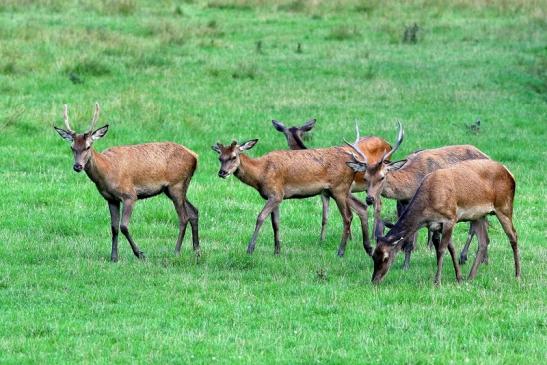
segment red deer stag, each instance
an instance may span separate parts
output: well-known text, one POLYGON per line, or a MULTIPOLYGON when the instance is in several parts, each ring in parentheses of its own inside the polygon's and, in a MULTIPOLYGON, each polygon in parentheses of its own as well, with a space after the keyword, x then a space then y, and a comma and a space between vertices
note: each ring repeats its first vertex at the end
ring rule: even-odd
POLYGON ((144 260, 144 254, 134 242, 129 232, 128 227, 134 204, 138 200, 164 193, 173 201, 179 220, 179 231, 175 251, 179 254, 188 221, 191 225, 194 251, 199 254, 198 220, 198 211, 188 200, 186 195, 189 184, 197 166, 197 155, 186 147, 173 143, 150 143, 137 145, 113 147, 101 153, 94 150, 92 144, 107 133, 108 124, 94 131, 99 115, 99 104, 97 103, 91 125, 87 132, 78 135, 69 125, 68 106, 64 105, 64 119, 66 130, 54 127, 61 137, 71 143, 74 159, 73 169, 77 172, 85 171, 88 176, 95 184, 99 192, 108 203, 111 217, 112 241, 111 261, 118 261, 118 230, 127 238, 135 256, 144 260), (120 206, 123 202, 123 211, 120 224, 120 206))
MULTIPOLYGON (((271 120, 274 128, 285 135, 288 145, 291 150, 302 150, 307 148, 303 142, 302 137, 314 127, 316 120, 311 119, 300 127, 285 127, 283 123, 275 120, 271 120)), ((382 138, 371 136, 362 137, 358 142, 359 148, 367 157, 368 161, 377 162, 387 152, 391 151, 391 146, 382 138)), ((325 194, 321 194, 322 204, 322 222, 320 239, 324 240, 326 236, 326 229, 328 221, 329 201, 329 196, 325 194)), ((351 192, 365 192, 366 184, 364 180, 364 175, 361 171, 354 175, 354 181, 351 192)), ((360 201, 352 195, 350 198, 357 204, 362 205, 360 201)), ((367 241, 368 239, 368 225, 367 227, 367 241)), ((350 150, 344 146, 342 148, 350 150)), ((366 207, 362 208, 366 211, 366 207)), ((368 221, 368 212, 367 219, 368 221)))
MULTIPOLYGON (((357 140, 353 144, 346 142, 360 157, 353 155, 353 160, 347 163, 354 171, 364 173, 364 177, 367 183, 367 192, 366 203, 374 206, 374 227, 375 235, 381 235, 383 231, 383 222, 381 218, 381 212, 382 204, 380 196, 397 200, 398 217, 403 212, 404 208, 413 197, 421 182, 426 175, 438 169, 449 167, 462 161, 477 159, 490 159, 487 155, 472 145, 464 145, 448 146, 435 149, 423 150, 413 153, 404 160, 392 162, 388 160, 403 142, 403 130, 399 121, 399 128, 397 140, 395 147, 376 162, 370 161, 357 143, 359 139, 359 130, 356 125, 357 140)), ((404 269, 409 269, 410 256, 415 243, 416 237, 412 237, 402 245, 405 252, 404 269)), ((487 231, 487 227, 477 227, 481 225, 487 225, 486 219, 471 223, 468 238, 468 243, 473 235, 479 231, 487 231)), ((467 253, 467 249, 463 249, 462 254, 467 253)))
MULTIPOLYGON (((384 278, 402 241, 412 236, 420 227, 425 226, 443 236, 439 241, 439 234, 433 236, 437 255, 437 270, 434 283, 440 284, 444 251, 448 248, 453 262, 457 281, 461 282, 461 273, 451 238, 455 224, 462 221, 476 221, 490 214, 495 214, 510 241, 513 252, 516 278, 520 278, 520 263, 516 232, 512 222, 515 187, 515 179, 506 167, 497 162, 486 159, 464 161, 447 168, 434 171, 425 177, 409 204, 393 228, 383 237, 378 237, 378 243, 373 255, 374 267, 372 282, 378 283, 384 278)), ((474 279, 479 264, 486 250, 485 239, 479 236, 479 249, 468 278, 474 279)), ((481 228, 476 234, 484 236, 487 232, 481 228)))
POLYGON ((232 174, 244 183, 256 189, 267 202, 258 216, 254 232, 247 249, 249 254, 254 251, 259 231, 265 219, 270 215, 274 232, 275 254, 280 254, 280 239, 278 229, 280 216, 279 211, 279 205, 285 199, 294 199, 305 198, 321 194, 327 194, 335 200, 343 220, 344 227, 338 255, 343 257, 350 230, 350 225, 352 217, 350 207, 355 210, 361 221, 361 226, 363 234, 363 243, 368 254, 372 253, 371 247, 366 245, 368 241, 366 214, 363 206, 356 204, 350 197, 350 189, 353 182, 354 171, 347 167, 344 162, 348 160, 347 151, 339 147, 307 150, 294 150, 274 151, 258 158, 251 158, 242 153, 250 149, 258 142, 257 138, 241 144, 234 141, 229 145, 216 144, 211 148, 219 154, 220 168, 217 176, 225 178, 232 174))

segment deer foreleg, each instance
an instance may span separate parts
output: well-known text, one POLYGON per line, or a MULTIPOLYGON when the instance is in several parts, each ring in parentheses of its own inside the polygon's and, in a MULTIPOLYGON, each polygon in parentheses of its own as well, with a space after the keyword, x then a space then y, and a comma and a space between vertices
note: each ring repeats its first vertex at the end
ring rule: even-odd
POLYGON ((374 206, 374 221, 373 236, 376 237, 383 235, 383 231, 384 227, 383 221, 381 217, 381 210, 382 206, 381 199, 379 196, 378 199, 375 199, 374 206))
POLYGON ((349 199, 349 203, 351 208, 356 212, 360 219, 361 223, 361 227, 363 238, 363 245, 364 249, 369 256, 372 256, 372 248, 370 242, 369 234, 368 229, 368 214, 367 207, 361 202, 357 198, 350 194, 349 199))
POLYGON ((279 204, 281 200, 274 198, 269 198, 266 204, 260 213, 257 218, 255 229, 251 239, 248 246, 247 251, 248 254, 252 254, 254 250, 256 245, 256 241, 261 227, 264 221, 272 212, 279 204))
POLYGON ((128 225, 130 220, 135 200, 131 199, 124 200, 123 210, 120 229, 128 241, 130 245, 135 256, 137 256, 140 260, 145 258, 144 254, 138 247, 133 240, 130 234, 128 229, 128 225))
POLYGON ((118 262, 118 237, 120 221, 120 201, 109 201, 108 203, 111 219, 112 244, 111 259, 112 262, 118 262))

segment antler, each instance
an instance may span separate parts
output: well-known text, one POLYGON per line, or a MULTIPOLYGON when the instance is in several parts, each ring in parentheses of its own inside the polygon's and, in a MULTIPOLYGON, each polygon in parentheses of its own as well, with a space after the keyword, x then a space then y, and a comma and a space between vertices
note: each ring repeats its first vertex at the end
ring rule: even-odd
POLYGON ((391 149, 391 151, 385 153, 381 161, 388 160, 393 153, 398 150, 398 149, 403 141, 404 137, 404 131, 402 125, 400 121, 397 121, 398 125, 398 133, 396 142, 395 146, 391 149))
POLYGON ((367 158, 363 152, 361 150, 358 145, 360 138, 359 130, 357 122, 356 123, 356 139, 354 143, 352 144, 347 141, 344 138, 344 142, 354 150, 358 153, 362 160, 358 159, 356 155, 351 152, 348 152, 357 162, 363 164, 367 164, 367 158))
POLYGON ((65 125, 68 131, 73 132, 74 132, 72 128, 70 127, 68 115, 68 105, 66 104, 64 104, 64 110, 63 114, 64 120, 65 125))
POLYGON ((92 121, 90 126, 89 131, 93 131, 93 129, 94 129, 99 117, 100 112, 100 108, 98 102, 96 102, 95 107, 95 109, 92 121))

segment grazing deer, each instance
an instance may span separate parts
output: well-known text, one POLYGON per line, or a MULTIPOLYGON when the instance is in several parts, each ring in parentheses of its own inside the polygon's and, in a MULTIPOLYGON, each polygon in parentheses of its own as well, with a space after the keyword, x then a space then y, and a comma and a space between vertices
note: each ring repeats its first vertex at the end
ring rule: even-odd
POLYGON ((173 143, 150 143, 137 145, 113 147, 101 153, 94 150, 92 144, 107 133, 108 124, 94 131, 95 125, 99 117, 99 104, 97 103, 91 124, 87 132, 78 135, 69 125, 68 106, 64 105, 64 122, 67 130, 54 127, 61 137, 71 143, 74 159, 73 169, 77 172, 85 171, 88 176, 96 185, 99 192, 108 203, 111 217, 112 241, 111 261, 118 261, 118 230, 127 238, 135 256, 144 260, 144 254, 134 242, 129 232, 128 227, 134 204, 138 200, 164 193, 173 201, 179 220, 179 230, 175 252, 179 254, 188 221, 191 225, 194 251, 199 254, 198 219, 198 211, 189 201, 186 196, 188 186, 197 166, 197 155, 186 147, 173 143), (123 202, 123 211, 120 224, 120 206, 123 202))
MULTIPOLYGON (((310 120, 300 127, 287 127, 282 123, 273 119, 272 122, 274 128, 285 135, 288 145, 291 150, 300 150, 307 149, 303 141, 303 136, 313 128, 316 122, 315 118, 310 120)), ((391 146, 382 138, 371 136, 362 137, 358 142, 359 148, 367 157, 368 161, 378 161, 387 152, 391 151, 391 146)), ((328 221, 329 201, 329 196, 326 194, 321 194, 322 204, 322 222, 320 239, 324 240, 326 236, 326 229, 328 221)), ((363 172, 357 172, 354 177, 354 181, 351 192, 361 192, 365 191, 366 185, 363 172)), ((360 201, 352 195, 351 198, 355 204, 362 205, 360 201)), ((367 241, 368 239, 368 225, 367 227, 367 241)), ((362 207, 365 211, 367 207, 362 207)), ((343 149, 349 149, 344 146, 343 149)), ((368 211, 367 213, 367 222, 368 220, 368 211)))
MULTIPOLYGON (((486 159, 463 161, 448 168, 436 170, 425 177, 405 210, 393 228, 383 237, 379 237, 377 246, 373 254, 374 265, 373 282, 378 283, 384 278, 402 241, 414 235, 420 227, 425 226, 443 235, 441 240, 434 234, 434 240, 437 256, 437 268, 435 283, 440 284, 444 251, 448 248, 453 262, 457 281, 461 282, 461 273, 451 238, 455 224, 462 221, 476 221, 490 214, 495 214, 507 236, 512 247, 515 267, 515 277, 520 278, 520 263, 516 232, 512 222, 515 181, 513 175, 500 163, 486 159)), ((470 280, 475 277, 478 266, 486 249, 484 237, 481 237, 479 250, 469 275, 470 280)), ((486 234, 484 226, 476 233, 481 236, 486 234)))
POLYGON ((280 254, 280 239, 278 230, 280 217, 279 206, 284 199, 297 199, 310 197, 321 194, 327 194, 335 200, 343 220, 344 227, 338 255, 343 257, 350 230, 350 225, 352 217, 350 207, 355 210, 361 221, 361 226, 363 234, 363 243, 368 254, 373 253, 370 245, 366 246, 368 240, 366 214, 364 206, 356 203, 350 196, 350 189, 353 182, 354 172, 345 165, 344 161, 348 161, 347 150, 338 147, 306 150, 292 150, 274 151, 258 158, 251 158, 242 153, 250 149, 258 142, 257 138, 241 144, 234 141, 229 145, 215 144, 211 148, 219 154, 220 168, 218 176, 226 179, 231 173, 244 183, 256 189, 267 202, 258 216, 254 232, 247 249, 249 255, 254 251, 259 231, 265 219, 270 215, 274 234, 275 254, 280 254))
MULTIPOLYGON (((361 149, 357 142, 359 138, 359 130, 356 125, 357 140, 353 143, 346 142, 360 157, 352 154, 353 159, 347 164, 357 172, 364 172, 364 177, 367 183, 367 192, 366 203, 374 206, 374 235, 383 234, 383 222, 381 218, 381 212, 382 204, 380 196, 397 200, 398 217, 403 212, 405 207, 414 195, 424 177, 435 170, 448 167, 462 161, 477 159, 490 159, 487 155, 472 145, 459 145, 419 151, 413 153, 403 160, 390 163, 389 159, 402 143, 404 134, 402 127, 399 121, 399 128, 397 140, 395 147, 376 162, 369 161, 366 155, 361 149)), ((412 237, 402 245, 405 253, 404 269, 408 269, 409 265, 411 252, 414 247, 415 237, 412 237)), ((486 227, 477 227, 488 223, 485 218, 471 224, 469 232, 468 242, 478 230, 487 231, 486 227)))

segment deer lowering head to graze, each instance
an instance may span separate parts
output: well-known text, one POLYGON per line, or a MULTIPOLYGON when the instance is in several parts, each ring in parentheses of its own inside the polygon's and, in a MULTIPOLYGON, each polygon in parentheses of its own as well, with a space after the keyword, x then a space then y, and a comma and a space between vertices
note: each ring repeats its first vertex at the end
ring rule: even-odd
MULTIPOLYGON (((311 119, 300 127, 287 127, 281 122, 272 119, 274 128, 285 135, 290 149, 295 150, 307 149, 302 139, 314 126, 317 120, 311 119)), ((360 149, 366 156, 369 161, 378 161, 387 152, 391 151, 391 145, 381 138, 372 136, 366 136, 358 139, 357 143, 360 149)), ((323 241, 326 236, 326 229, 328 221, 329 201, 328 195, 321 194, 322 204, 322 224, 320 237, 323 241)), ((351 192, 361 192, 365 190, 366 186, 364 179, 364 173, 359 172, 354 175, 354 181, 351 192)), ((357 198, 350 196, 356 205, 362 205, 357 198)), ((367 242, 369 242, 368 235, 368 225, 367 228, 367 242)), ((349 148, 345 146, 341 148, 349 150, 349 148)), ((366 207, 362 207, 361 210, 365 209, 366 213, 366 207)))
MULTIPOLYGON (((414 235, 420 227, 425 226, 443 236, 439 241, 439 235, 433 235, 437 256, 437 271, 434 282, 440 283, 444 251, 448 248, 453 262, 457 281, 461 281, 461 273, 451 238, 455 224, 462 221, 476 221, 490 214, 495 214, 509 239, 513 252, 516 278, 520 277, 520 266, 516 232, 512 222, 515 181, 508 169, 500 163, 486 159, 464 161, 447 168, 434 171, 425 177, 405 210, 393 228, 383 237, 379 237, 377 246, 373 254, 374 265, 373 282, 378 283, 383 279, 403 241, 414 235)), ((486 249, 484 236, 486 232, 481 225, 479 232, 479 249, 468 278, 473 279, 486 249)))
MULTIPOLYGON (((326 194, 335 200, 343 220, 344 227, 338 255, 343 256, 349 234, 352 217, 350 207, 354 209, 360 218, 363 235, 363 244, 366 245, 366 213, 363 206, 355 203, 350 197, 350 189, 353 182, 354 172, 343 162, 349 160, 345 150, 338 147, 318 149, 273 151, 259 158, 251 158, 242 153, 252 148, 259 141, 255 139, 239 144, 235 141, 226 146, 218 143, 211 148, 219 154, 220 168, 218 173, 219 177, 225 178, 232 174, 244 183, 256 189, 264 200, 268 201, 258 216, 254 232, 247 249, 248 254, 254 251, 259 231, 265 219, 271 215, 272 225, 274 233, 275 255, 280 253, 280 239, 278 230, 279 220, 279 205, 285 199, 297 199, 310 197, 321 194, 326 194)), ((371 246, 365 247, 366 251, 371 254, 371 246)))
POLYGON ((111 217, 112 239, 111 261, 118 261, 118 231, 120 230, 129 242, 135 256, 143 260, 144 254, 134 242, 129 232, 128 227, 134 204, 138 200, 164 193, 173 201, 179 220, 179 230, 175 252, 179 254, 188 221, 191 225, 194 251, 199 254, 198 221, 198 211, 188 200, 186 195, 189 184, 197 166, 197 155, 186 147, 170 142, 113 147, 101 153, 93 149, 93 143, 107 134, 108 124, 94 131, 99 115, 99 105, 96 104, 95 112, 90 126, 87 132, 80 134, 73 131, 69 124, 67 104, 64 108, 64 119, 66 130, 54 127, 61 137, 71 143, 74 159, 73 169, 77 172, 85 171, 88 176, 96 185, 99 192, 108 203, 111 217), (123 203, 123 210, 120 223, 120 207, 123 203))
MULTIPOLYGON (((364 177, 367 183, 367 192, 366 203, 374 206, 375 218, 374 223, 375 235, 383 233, 383 222, 381 218, 381 196, 398 200, 398 214, 400 215, 410 200, 414 195, 424 177, 435 170, 448 167, 463 161, 478 159, 490 159, 487 155, 472 145, 464 145, 448 146, 435 149, 423 150, 413 153, 403 160, 390 163, 390 158, 403 142, 403 132, 400 122, 397 140, 395 147, 376 162, 369 161, 357 143, 350 144, 346 142, 359 156, 353 155, 353 160, 347 164, 357 172, 364 172, 364 177)), ((403 245, 405 252, 404 268, 408 269, 411 252, 414 246, 415 236, 403 245)), ((486 220, 481 220, 470 227, 470 235, 474 234, 477 225, 486 224, 486 220)), ((486 230, 483 226, 480 230, 486 230)), ((357 138, 359 134, 357 127, 357 138)))

